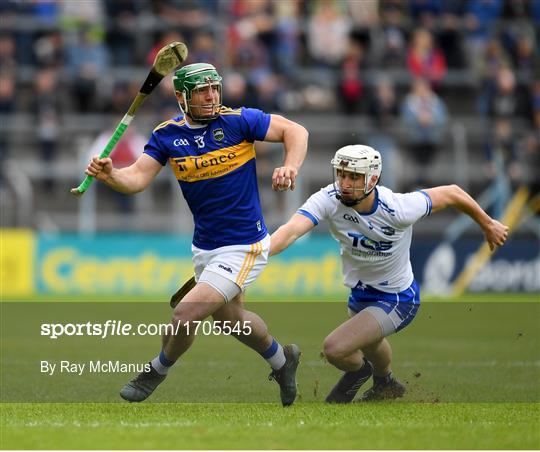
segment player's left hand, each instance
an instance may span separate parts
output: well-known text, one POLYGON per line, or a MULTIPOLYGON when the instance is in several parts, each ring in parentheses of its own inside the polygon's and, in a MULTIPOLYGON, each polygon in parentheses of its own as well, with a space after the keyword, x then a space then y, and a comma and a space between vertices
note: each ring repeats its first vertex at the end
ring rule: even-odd
POLYGON ((296 168, 292 166, 282 166, 275 169, 273 173, 272 180, 272 190, 277 191, 294 190, 296 177, 298 172, 296 168))
POLYGON ((494 219, 491 219, 490 223, 484 228, 484 232, 486 240, 488 243, 491 251, 494 251, 498 246, 502 246, 508 238, 508 234, 509 228, 505 225, 494 219))

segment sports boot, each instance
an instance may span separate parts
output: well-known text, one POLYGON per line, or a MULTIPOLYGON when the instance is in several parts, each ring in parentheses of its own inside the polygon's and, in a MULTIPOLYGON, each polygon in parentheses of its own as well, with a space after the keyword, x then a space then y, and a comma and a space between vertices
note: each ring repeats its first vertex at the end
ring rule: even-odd
POLYGON ((150 364, 150 370, 147 372, 142 372, 136 377, 127 383, 120 392, 120 396, 124 399, 130 402, 141 402, 150 396, 156 388, 167 376, 159 374, 150 364))
POLYGON ((346 372, 344 374, 326 398, 326 403, 349 403, 353 400, 361 386, 372 376, 373 368, 370 362, 364 359, 364 365, 359 370, 346 372))
POLYGON ((285 364, 278 370, 272 370, 269 376, 269 380, 274 380, 280 385, 280 395, 283 406, 287 406, 292 405, 297 395, 296 372, 300 359, 301 352, 298 346, 293 344, 283 346, 286 359, 285 364))
POLYGON ((391 375, 387 378, 374 378, 374 385, 363 394, 359 401, 364 402, 394 399, 402 397, 406 391, 405 386, 391 375))

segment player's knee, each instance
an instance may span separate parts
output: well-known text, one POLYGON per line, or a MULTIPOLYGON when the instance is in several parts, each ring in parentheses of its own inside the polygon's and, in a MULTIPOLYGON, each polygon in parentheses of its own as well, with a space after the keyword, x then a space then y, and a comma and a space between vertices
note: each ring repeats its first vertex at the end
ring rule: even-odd
POLYGON ((325 357, 330 364, 336 365, 342 362, 346 355, 344 349, 340 345, 338 341, 334 339, 327 337, 323 344, 323 352, 325 357))

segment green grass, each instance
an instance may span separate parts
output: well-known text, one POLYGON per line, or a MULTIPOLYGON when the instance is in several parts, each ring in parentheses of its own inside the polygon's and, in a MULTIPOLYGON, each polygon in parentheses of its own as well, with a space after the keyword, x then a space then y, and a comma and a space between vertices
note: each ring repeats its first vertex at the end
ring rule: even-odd
MULTIPOLYGON (((95 295, 90 294, 78 295, 38 294, 40 295, 14 296, 6 296, 0 301, 4 302, 41 301, 50 302, 168 302, 170 295, 165 294, 143 295, 109 295, 105 294, 95 295)), ((532 293, 468 293, 456 298, 443 296, 439 297, 433 296, 422 296, 422 302, 444 302, 448 301, 459 302, 490 302, 494 301, 499 302, 515 301, 522 302, 540 302, 540 295, 532 293)), ((271 296, 253 295, 247 294, 246 301, 255 302, 346 302, 348 295, 347 291, 331 295, 318 297, 295 295, 289 298, 271 296)))
POLYGON ((3 404, 1 408, 3 420, 2 447, 13 449, 29 448, 48 449, 323 449, 436 449, 536 449, 540 447, 539 404, 378 404, 346 406, 327 406, 323 404, 301 404, 285 409, 273 404, 160 404, 150 403, 138 405, 100 404, 3 404))
POLYGON ((327 406, 321 402, 339 377, 339 372, 319 357, 323 337, 346 318, 345 303, 251 303, 248 307, 263 316, 273 333, 282 343, 297 342, 304 352, 298 373, 299 397, 295 405, 285 410, 277 402, 277 385, 266 380, 269 366, 249 349, 226 337, 200 337, 148 402, 136 405, 123 403, 117 392, 132 374, 42 375, 39 371, 39 359, 86 361, 93 359, 120 359, 127 362, 145 362, 159 350, 159 338, 135 336, 103 340, 86 337, 52 340, 39 336, 40 322, 71 322, 116 319, 133 322, 166 322, 171 314, 167 304, 123 301, 116 303, 51 303, 44 299, 34 303, 2 303, 1 430, 2 449, 32 448, 43 449, 407 449, 540 449, 540 303, 519 295, 499 296, 487 295, 424 304, 412 325, 390 339, 394 355, 394 373, 408 386, 404 399, 391 403, 327 406), (483 303, 489 299, 500 302, 483 303))

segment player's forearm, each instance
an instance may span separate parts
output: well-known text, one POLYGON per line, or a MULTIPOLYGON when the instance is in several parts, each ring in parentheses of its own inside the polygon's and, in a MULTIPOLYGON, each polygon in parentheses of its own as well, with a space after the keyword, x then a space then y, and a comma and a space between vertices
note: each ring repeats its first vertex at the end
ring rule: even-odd
POLYGON ((132 167, 118 169, 114 168, 105 180, 101 180, 108 186, 116 191, 126 194, 135 194, 145 189, 148 184, 145 184, 142 175, 138 174, 132 167))
POLYGON ((456 185, 451 185, 450 200, 449 204, 469 216, 484 230, 487 228, 492 219, 470 195, 456 185))
POLYGON ((285 155, 284 166, 291 166, 298 170, 301 166, 305 158, 307 151, 308 139, 309 133, 304 127, 296 123, 295 125, 286 129, 283 136, 283 140, 285 151, 285 155))
POLYGON ((285 250, 287 248, 298 238, 297 235, 288 228, 287 225, 283 225, 274 232, 271 236, 271 240, 269 254, 271 256, 278 254, 285 250))

